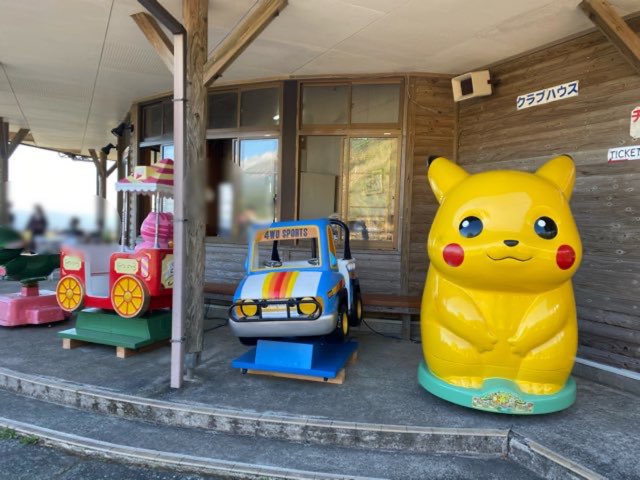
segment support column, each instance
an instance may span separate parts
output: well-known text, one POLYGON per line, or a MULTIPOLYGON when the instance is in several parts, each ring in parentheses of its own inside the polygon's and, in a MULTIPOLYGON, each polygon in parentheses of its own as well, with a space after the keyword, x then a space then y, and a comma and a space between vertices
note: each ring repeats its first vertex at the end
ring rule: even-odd
POLYGON ((7 122, 6 124, 1 116, 0 118, 0 225, 6 225, 8 222, 8 164, 9 155, 9 127, 7 122))
POLYGON ((185 259, 184 270, 189 273, 185 277, 184 291, 182 296, 183 308, 187 378, 191 377, 203 348, 204 330, 204 298, 203 294, 205 257, 205 204, 204 197, 206 173, 206 137, 205 112, 207 92, 203 79, 204 66, 207 60, 208 20, 208 0, 183 0, 183 19, 186 32, 186 100, 185 133, 184 180, 184 195, 185 259))

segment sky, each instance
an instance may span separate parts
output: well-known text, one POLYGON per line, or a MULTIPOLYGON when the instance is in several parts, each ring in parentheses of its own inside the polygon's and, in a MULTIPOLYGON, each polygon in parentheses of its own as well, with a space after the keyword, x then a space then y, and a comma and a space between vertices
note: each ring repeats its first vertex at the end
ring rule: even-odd
MULTIPOLYGON (((61 230, 67 228, 71 217, 76 215, 80 220, 80 228, 88 232, 95 230, 96 206, 96 169, 93 162, 74 161, 63 157, 56 152, 23 145, 19 145, 9 161, 9 196, 15 218, 14 227, 21 231, 26 224, 35 204, 42 204, 51 230, 61 230)), ((115 171, 107 180, 107 227, 112 230, 118 220, 117 216, 115 183, 117 179, 115 171)), ((114 163, 109 162, 108 167, 114 163)))

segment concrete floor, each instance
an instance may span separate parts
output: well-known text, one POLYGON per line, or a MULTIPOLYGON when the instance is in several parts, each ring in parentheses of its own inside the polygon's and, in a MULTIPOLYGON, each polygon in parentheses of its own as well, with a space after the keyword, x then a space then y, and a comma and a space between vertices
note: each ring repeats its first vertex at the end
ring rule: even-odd
MULTIPOLYGON (((0 366, 21 372, 59 378, 74 382, 89 384, 130 394, 178 402, 252 411, 302 415, 348 421, 439 427, 494 428, 509 428, 602 475, 613 478, 637 478, 640 466, 635 450, 640 443, 640 403, 637 396, 577 377, 578 395, 575 405, 565 411, 543 416, 507 416, 463 408, 438 399, 422 389, 416 381, 417 366, 422 356, 420 345, 382 337, 365 330, 354 333, 360 345, 358 362, 348 369, 345 383, 341 386, 263 377, 243 375, 230 367, 231 360, 247 350, 230 333, 218 317, 206 321, 205 349, 196 379, 177 391, 169 388, 170 348, 166 347, 122 360, 115 358, 115 348, 96 345, 84 346, 70 351, 62 349, 55 332, 72 327, 72 321, 50 326, 0 328, 0 366)), ((1 290, 10 291, 10 284, 4 283, 1 290)), ((221 314, 211 310, 210 316, 221 314)))

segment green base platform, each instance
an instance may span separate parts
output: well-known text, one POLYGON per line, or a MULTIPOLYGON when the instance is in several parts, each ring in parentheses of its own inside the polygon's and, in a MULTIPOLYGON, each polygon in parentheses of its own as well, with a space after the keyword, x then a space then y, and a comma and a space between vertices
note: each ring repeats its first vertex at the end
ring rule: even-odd
POLYGON ((138 318, 123 318, 112 312, 98 309, 86 309, 77 314, 75 328, 62 331, 58 333, 58 337, 71 339, 131 349, 137 349, 170 338, 171 334, 171 322, 172 314, 171 310, 155 311, 138 318))
POLYGON ((466 407, 498 413, 511 414, 521 414, 525 415, 550 413, 566 409, 574 403, 576 396, 576 384, 571 376, 562 390, 555 394, 549 395, 533 395, 522 392, 516 384, 509 380, 497 378, 487 379, 481 389, 473 389, 458 387, 448 384, 431 373, 423 360, 420 364, 418 370, 418 380, 420 385, 432 394, 450 402, 466 407))

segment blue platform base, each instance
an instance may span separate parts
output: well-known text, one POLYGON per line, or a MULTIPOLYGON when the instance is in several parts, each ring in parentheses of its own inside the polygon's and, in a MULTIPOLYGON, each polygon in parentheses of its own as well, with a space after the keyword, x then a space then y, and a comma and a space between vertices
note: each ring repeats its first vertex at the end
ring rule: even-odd
POLYGON ((334 379, 344 367, 353 353, 357 350, 358 344, 352 341, 341 344, 305 343, 281 341, 259 340, 256 347, 232 361, 232 367, 244 370, 251 370, 317 377, 325 379, 334 379))

